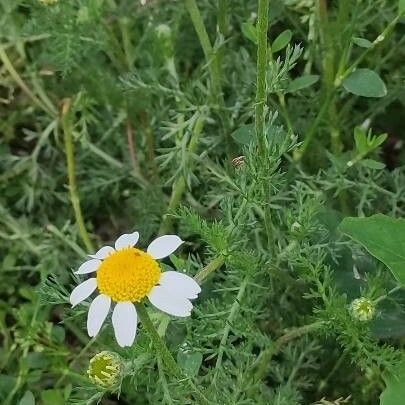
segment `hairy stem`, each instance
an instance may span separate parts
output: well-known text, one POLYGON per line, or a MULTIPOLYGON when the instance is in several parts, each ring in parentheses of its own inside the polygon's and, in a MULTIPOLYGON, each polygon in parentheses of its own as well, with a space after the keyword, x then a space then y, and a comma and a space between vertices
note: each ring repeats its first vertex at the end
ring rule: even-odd
POLYGON ((62 107, 62 114, 61 119, 64 136, 65 149, 67 165, 69 190, 69 194, 80 236, 88 251, 93 251, 94 248, 86 228, 80 204, 80 200, 77 189, 76 180, 74 154, 74 147, 72 129, 72 124, 70 111, 71 101, 70 99, 64 99, 62 107))
POLYGON ((266 101, 266 92, 267 88, 266 81, 266 71, 268 58, 267 55, 268 48, 267 39, 268 24, 269 4, 269 0, 259 0, 258 11, 257 36, 258 40, 257 49, 257 83, 255 113, 255 131, 260 155, 264 156, 266 146, 264 126, 265 122, 265 113, 264 109, 266 101))
MULTIPOLYGON (((260 159, 266 159, 267 153, 266 151, 267 145, 265 126, 265 106, 267 98, 267 93, 266 72, 268 64, 268 50, 267 35, 269 20, 269 0, 259 0, 258 7, 258 12, 257 35, 258 40, 257 47, 257 84, 255 104, 255 131, 259 155, 260 159)), ((271 248, 273 241, 273 230, 270 207, 269 208, 270 198, 270 190, 268 184, 264 184, 264 193, 266 197, 266 205, 264 208, 264 220, 267 237, 268 248, 271 248)))
POLYGON ((170 352, 164 341, 159 335, 149 316, 145 307, 142 303, 136 306, 138 315, 142 324, 149 336, 156 352, 166 369, 173 377, 177 378, 178 382, 182 384, 187 384, 196 400, 201 404, 209 404, 209 402, 205 396, 195 385, 192 381, 185 376, 170 352))
POLYGON ((225 260, 223 256, 219 256, 215 258, 214 258, 211 262, 198 272, 194 277, 195 280, 200 284, 211 274, 218 269, 224 264, 225 260))

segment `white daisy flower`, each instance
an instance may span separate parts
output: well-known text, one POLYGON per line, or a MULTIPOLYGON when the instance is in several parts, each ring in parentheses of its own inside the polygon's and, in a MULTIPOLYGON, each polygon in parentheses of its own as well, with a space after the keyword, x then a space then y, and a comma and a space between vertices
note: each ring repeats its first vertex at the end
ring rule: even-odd
POLYGON ((121 235, 115 242, 115 247, 105 246, 100 249, 78 268, 75 274, 81 274, 96 273, 94 277, 88 279, 77 286, 70 295, 70 301, 73 307, 85 300, 98 288, 98 295, 92 302, 88 311, 87 330, 90 337, 96 336, 100 330, 110 310, 111 304, 115 303, 112 315, 112 322, 116 339, 119 345, 123 347, 132 345, 136 335, 137 325, 137 312, 134 304, 147 297, 154 306, 162 311, 174 316, 183 317, 190 316, 193 306, 190 300, 197 298, 201 290, 199 284, 192 278, 182 273, 174 271, 162 272, 157 260, 167 257, 175 251, 183 242, 177 235, 167 235, 161 236, 152 241, 145 252, 134 247, 139 240, 139 232, 121 235))

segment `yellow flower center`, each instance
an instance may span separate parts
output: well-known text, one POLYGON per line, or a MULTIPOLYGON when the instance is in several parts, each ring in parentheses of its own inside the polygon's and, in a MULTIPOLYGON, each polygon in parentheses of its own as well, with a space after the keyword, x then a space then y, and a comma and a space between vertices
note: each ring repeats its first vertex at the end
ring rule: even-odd
POLYGON ((161 271, 157 261, 149 254, 140 250, 131 247, 122 249, 111 254, 104 259, 97 271, 97 283, 100 293, 107 295, 113 300, 117 302, 126 301, 138 302, 143 299, 158 282, 160 277, 161 271))

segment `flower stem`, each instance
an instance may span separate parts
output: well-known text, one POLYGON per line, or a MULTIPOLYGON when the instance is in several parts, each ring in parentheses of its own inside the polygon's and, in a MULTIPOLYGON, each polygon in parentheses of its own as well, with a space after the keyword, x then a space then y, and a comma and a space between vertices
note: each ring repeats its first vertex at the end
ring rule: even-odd
POLYGON ((164 341, 159 335, 149 316, 145 307, 143 304, 136 304, 137 312, 143 327, 145 328, 151 340, 157 355, 159 356, 167 370, 170 374, 177 378, 180 383, 186 383, 192 390, 193 395, 199 404, 209 404, 209 402, 205 396, 195 385, 190 379, 185 376, 170 352, 164 341))
POLYGON ((69 189, 69 193, 75 216, 77 226, 78 226, 80 236, 85 246, 88 251, 93 251, 94 248, 86 229, 80 203, 80 199, 77 190, 75 170, 74 151, 71 116, 70 112, 71 100, 66 98, 63 102, 61 120, 64 137, 65 149, 67 164, 69 189))

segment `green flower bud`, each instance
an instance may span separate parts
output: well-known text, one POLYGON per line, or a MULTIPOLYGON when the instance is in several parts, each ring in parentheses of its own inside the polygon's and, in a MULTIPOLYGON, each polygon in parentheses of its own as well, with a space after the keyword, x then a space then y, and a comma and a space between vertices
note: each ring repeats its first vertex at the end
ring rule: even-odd
POLYGON ((117 387, 121 381, 124 369, 124 365, 122 360, 119 355, 113 352, 106 351, 102 351, 94 356, 90 361, 87 373, 91 381, 95 384, 100 386, 104 388, 113 389, 117 387))
POLYGON ((376 309, 373 301, 365 297, 361 297, 352 301, 350 308, 351 313, 354 319, 365 322, 372 320, 375 314, 376 309))

